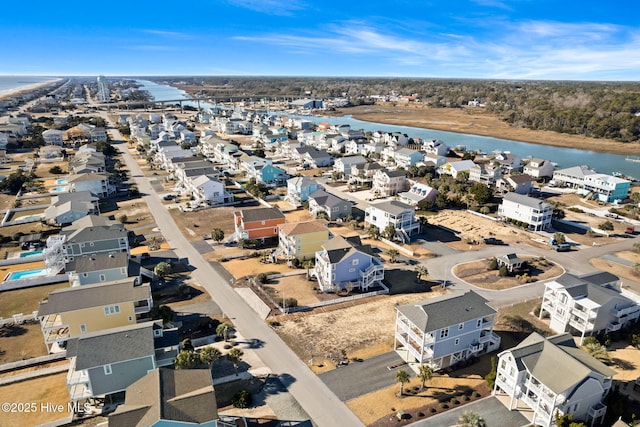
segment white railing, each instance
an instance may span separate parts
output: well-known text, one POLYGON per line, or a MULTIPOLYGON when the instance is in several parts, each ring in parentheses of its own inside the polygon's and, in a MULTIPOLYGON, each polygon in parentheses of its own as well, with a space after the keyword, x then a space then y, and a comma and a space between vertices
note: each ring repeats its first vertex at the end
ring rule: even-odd
POLYGON ((25 314, 21 313, 14 314, 9 318, 5 319, 0 317, 0 327, 8 325, 18 325, 23 323, 26 321, 33 321, 37 320, 37 311, 33 311, 33 312, 29 314, 25 314))

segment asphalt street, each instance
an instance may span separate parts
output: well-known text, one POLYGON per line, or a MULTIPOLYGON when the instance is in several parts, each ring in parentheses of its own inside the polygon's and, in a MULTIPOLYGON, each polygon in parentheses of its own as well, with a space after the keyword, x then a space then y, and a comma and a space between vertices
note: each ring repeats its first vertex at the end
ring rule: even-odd
MULTIPOLYGON (((203 285, 213 299, 233 322, 238 331, 248 339, 259 339, 264 343, 263 347, 256 349, 258 356, 281 380, 313 422, 319 426, 361 426, 361 422, 346 406, 288 347, 273 330, 264 323, 258 316, 231 287, 227 278, 218 273, 185 238, 147 179, 143 177, 142 171, 124 143, 122 145, 123 159, 157 224, 170 247, 182 258, 188 258, 190 265, 194 267, 192 274, 194 280, 203 285)), ((123 138, 116 129, 110 129, 113 141, 122 142, 123 138)))

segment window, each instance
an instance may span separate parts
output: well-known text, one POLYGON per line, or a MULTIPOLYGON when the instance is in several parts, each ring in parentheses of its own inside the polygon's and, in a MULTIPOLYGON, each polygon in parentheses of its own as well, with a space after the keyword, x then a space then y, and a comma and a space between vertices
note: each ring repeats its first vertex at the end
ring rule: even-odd
POLYGON ((355 259, 352 261, 352 265, 358 265, 359 263, 359 259, 355 259))
POLYGON ((478 319, 477 322, 477 328, 480 328, 482 324, 482 319, 478 319))
POLYGON ((80 324, 80 333, 86 333, 87 330, 86 325, 87 324, 80 324))
POLYGON ((350 268, 352 269, 349 269, 350 274, 351 273, 355 272, 355 268, 350 268))
POLYGON ((440 334, 440 338, 444 338, 448 337, 449 333, 449 328, 447 327, 442 329, 441 328, 440 334))
POLYGON ((154 337, 162 337, 163 333, 162 329, 156 329, 153 331, 154 337))
POLYGON ((459 345, 460 341, 460 338, 456 338, 455 340, 455 344, 456 346, 459 345))
POLYGON ((503 359, 501 362, 501 366, 500 364, 501 370, 505 370, 506 368, 506 360, 503 359))
POLYGON ((104 274, 100 274, 99 277, 100 281, 102 282, 106 281, 106 276, 104 274))
POLYGON ((458 328, 458 330, 460 330, 464 329, 464 323, 459 323, 458 328))
POLYGON ((261 225, 265 225, 266 222, 263 220, 262 222, 261 220, 261 225))
POLYGON ((111 375, 112 373, 112 369, 110 364, 108 364, 103 366, 105 376, 106 375, 111 375))
POLYGON ((133 321, 133 317, 132 316, 128 316, 128 320, 129 322, 133 321))
POLYGON ((104 307, 104 311, 105 315, 118 314, 120 311, 119 305, 109 305, 111 306, 106 306, 104 307))

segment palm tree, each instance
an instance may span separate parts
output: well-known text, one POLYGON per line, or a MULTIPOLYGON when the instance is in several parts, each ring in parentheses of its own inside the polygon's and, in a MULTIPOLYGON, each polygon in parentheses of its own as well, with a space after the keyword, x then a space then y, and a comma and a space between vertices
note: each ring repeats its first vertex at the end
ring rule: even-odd
POLYGON ((410 381, 410 378, 408 373, 404 370, 399 370, 396 374, 396 382, 400 383, 400 392, 399 396, 402 397, 403 395, 403 389, 404 385, 410 381))
POLYGON ((218 359, 219 360, 222 355, 219 349, 209 346, 202 349, 199 354, 200 361, 209 365, 210 370, 218 359))
POLYGON ((460 427, 485 427, 486 423, 484 419, 478 413, 470 411, 466 411, 458 418, 458 423, 460 427))
POLYGON ((222 323, 217 326, 216 330, 216 334, 219 336, 223 336, 225 341, 228 341, 228 335, 230 330, 230 326, 226 323, 222 323))
POLYGON ((307 271, 307 280, 310 280, 310 271, 314 266, 314 260, 310 259, 305 259, 307 260, 304 260, 302 265, 307 271))
POLYGON ((194 368, 198 361, 198 356, 192 351, 187 350, 183 350, 179 352, 174 361, 174 364, 177 369, 189 369, 194 368))
POLYGON ((236 376, 238 375, 238 365, 241 360, 242 360, 243 352, 238 348, 232 348, 227 355, 227 359, 231 362, 233 363, 234 369, 236 376))
POLYGON ((608 353, 606 347, 598 342, 590 342, 586 344, 585 343, 584 348, 588 354, 602 362, 607 362, 611 360, 611 356, 608 353))
POLYGON ((419 367, 418 376, 421 379, 422 383, 421 385, 423 390, 425 387, 425 382, 431 380, 433 376, 434 372, 430 365, 421 364, 419 367))
POLYGON ((386 251, 386 255, 389 256, 389 261, 392 263, 398 262, 397 261, 400 254, 398 250, 394 249, 390 249, 386 251))
POLYGON ((414 270, 415 271, 417 275, 417 279, 420 280, 424 275, 424 277, 428 276, 428 272, 427 267, 421 264, 420 264, 416 266, 414 270))

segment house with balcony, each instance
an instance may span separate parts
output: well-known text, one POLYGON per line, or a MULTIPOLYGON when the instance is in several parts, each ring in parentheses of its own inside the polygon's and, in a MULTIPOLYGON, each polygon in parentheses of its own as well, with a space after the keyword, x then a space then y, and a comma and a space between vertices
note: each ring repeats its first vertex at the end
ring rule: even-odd
POLYGON ((616 201, 621 201, 627 199, 629 195, 631 185, 631 181, 619 177, 603 174, 592 174, 585 176, 582 187, 577 193, 582 194, 602 202, 612 203, 616 201))
POLYGON ((377 197, 386 197, 395 195, 406 190, 407 183, 406 178, 406 174, 404 170, 396 170, 390 171, 382 168, 374 173, 372 181, 372 193, 377 197))
POLYGON ((87 191, 91 192, 101 198, 105 198, 115 193, 115 186, 110 181, 109 175, 102 173, 84 173, 70 177, 69 182, 69 192, 87 191))
POLYGON ((429 365, 435 370, 443 369, 478 355, 499 349, 501 338, 493 332, 496 311, 488 305, 488 301, 473 291, 457 292, 446 294, 446 295, 396 307, 394 350, 416 371, 421 364, 429 365))
POLYGON ((382 165, 376 162, 369 162, 364 164, 357 164, 352 166, 349 181, 349 183, 354 184, 361 186, 372 186, 374 176, 377 172, 386 169, 382 165))
POLYGON ((57 289, 48 294, 48 298, 40 303, 37 314, 46 345, 50 352, 60 349, 59 344, 69 339, 88 333, 134 324, 143 315, 151 310, 153 303, 150 286, 146 284, 136 286, 132 277, 124 280, 81 286, 57 289))
POLYGON ((450 148, 443 142, 444 141, 432 139, 430 140, 424 140, 422 143, 422 150, 428 155, 432 157, 446 157, 450 148))
POLYGON ((321 220, 292 223, 287 223, 279 225, 279 244, 278 248, 272 255, 272 259, 276 260, 278 256, 282 256, 289 261, 295 259, 301 261, 305 259, 313 259, 316 252, 322 250, 322 245, 326 243, 333 236, 327 227, 326 222, 321 220))
POLYGON ((408 148, 400 148, 395 151, 394 158, 395 163, 398 168, 402 168, 407 169, 418 164, 418 163, 423 161, 424 153, 420 151, 408 148))
POLYGON ((507 192, 503 198, 503 202, 499 205, 498 214, 500 218, 508 220, 517 221, 528 224, 528 230, 537 231, 545 230, 551 227, 551 222, 553 210, 553 206, 550 204, 541 200, 512 192, 507 192))
POLYGON ((579 335, 581 343, 585 335, 614 332, 637 322, 640 315, 640 305, 635 301, 623 295, 616 285, 617 277, 609 273, 598 273, 580 276, 565 273, 561 276, 545 284, 545 288, 539 318, 550 317, 550 329, 559 333, 568 332, 579 335))
POLYGON ((474 164, 469 171, 469 181, 482 183, 488 186, 494 186, 499 181, 502 176, 502 170, 499 164, 495 164, 491 162, 481 162, 474 164))
POLYGON ((328 193, 323 190, 318 190, 309 195, 309 211, 311 215, 317 218, 319 215, 323 215, 330 221, 335 221, 339 219, 343 219, 352 214, 352 202, 344 200, 332 194, 328 193))
POLYGON ((503 190, 511 191, 515 193, 525 195, 531 193, 533 189, 533 184, 532 177, 528 175, 524 174, 519 174, 517 175, 507 175, 502 177, 497 183, 497 187, 503 190))
POLYGON ((398 193, 398 199, 402 202, 415 207, 423 208, 432 203, 434 203, 439 191, 425 184, 417 182, 410 182, 410 191, 398 193))
POLYGON ((279 232, 278 227, 285 223, 285 215, 277 208, 257 208, 253 209, 248 209, 234 212, 234 217, 235 231, 233 238, 247 240, 260 239, 264 242, 264 239, 277 237, 279 232))
POLYGON ((60 235, 63 239, 62 252, 65 257, 81 256, 87 254, 96 253, 123 252, 129 254, 128 232, 123 224, 95 215, 89 215, 75 221, 70 225, 61 230, 60 235))
POLYGON ((391 224, 396 230, 396 238, 405 243, 410 242, 410 236, 420 231, 420 224, 415 215, 415 207, 396 200, 392 200, 370 205, 365 209, 365 226, 375 225, 381 233, 391 224))
POLYGON ((551 178, 553 175, 555 167, 552 162, 546 159, 537 158, 533 157, 523 168, 523 173, 530 176, 534 179, 537 180, 545 178, 551 178))
POLYGON ((590 425, 598 424, 603 421, 607 408, 603 401, 612 387, 612 377, 618 373, 576 346, 573 337, 567 333, 546 338, 534 332, 516 346, 498 354, 497 372, 493 394, 507 396, 510 410, 524 408, 531 412, 531 424, 546 427, 555 426, 555 415, 572 415, 573 421, 583 421, 590 425))
POLYGON ((128 253, 124 252, 102 252, 69 257, 65 263, 65 270, 68 274, 69 281, 73 286, 77 286, 121 280, 133 277, 136 283, 140 283, 141 279, 140 274, 140 265, 138 261, 134 259, 129 259, 128 253))
POLYGON ((362 165, 368 162, 364 157, 360 155, 355 156, 348 156, 342 157, 335 159, 333 167, 334 172, 341 173, 344 179, 349 179, 353 165, 362 165))
POLYGON ((553 173, 553 180, 559 185, 574 188, 581 188, 583 185, 586 177, 597 173, 586 165, 581 165, 572 167, 555 170, 553 173))
POLYGON ((51 197, 51 205, 45 209, 44 221, 51 225, 58 225, 65 226, 70 224, 79 219, 89 215, 100 215, 98 197, 89 192, 83 191, 71 193, 57 193, 51 197))
POLYGON ((322 245, 322 250, 315 253, 315 266, 311 273, 312 277, 316 277, 319 289, 323 292, 335 292, 346 290, 358 289, 365 292, 372 288, 381 286, 384 278, 384 267, 382 261, 375 255, 369 245, 362 245, 359 237, 348 237, 336 236, 322 245))
POLYGON ((68 340, 66 356, 70 363, 66 382, 71 401, 74 402, 85 399, 100 397, 123 391, 133 383, 158 367, 170 365, 178 354, 179 338, 177 328, 165 329, 158 323, 150 321, 93 332, 89 332, 68 340))
POLYGON ((64 132, 56 129, 48 129, 44 131, 43 130, 42 135, 43 139, 46 145, 51 145, 62 146, 64 142, 63 140, 64 132))
POLYGON ((299 177, 294 177, 287 180, 287 193, 284 200, 296 207, 300 206, 309 200, 309 195, 318 190, 322 190, 323 186, 319 184, 316 180, 307 176, 297 176, 299 177))
POLYGON ((223 421, 219 417, 214 387, 210 370, 204 369, 172 369, 163 367, 151 371, 146 375, 126 388, 124 403, 118 406, 115 411, 109 414, 108 427, 179 427, 186 426, 219 427, 236 427, 244 424, 239 419, 225 416, 223 421))
POLYGON ((216 175, 200 175, 189 179, 184 183, 185 187, 185 192, 190 194, 194 204, 205 203, 210 206, 212 206, 234 202, 234 195, 227 191, 224 183, 219 180, 216 175))
POLYGON ((511 153, 507 151, 497 151, 491 154, 493 155, 487 157, 491 162, 498 165, 502 170, 503 174, 511 174, 515 172, 522 172, 523 166, 521 160, 518 156, 511 153))

